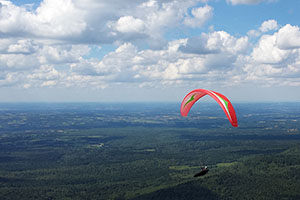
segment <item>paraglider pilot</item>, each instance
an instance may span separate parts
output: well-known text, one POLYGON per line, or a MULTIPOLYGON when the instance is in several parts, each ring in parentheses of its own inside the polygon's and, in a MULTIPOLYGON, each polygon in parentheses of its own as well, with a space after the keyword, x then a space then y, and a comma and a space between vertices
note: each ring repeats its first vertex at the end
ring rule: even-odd
POLYGON ((203 176, 209 171, 206 165, 205 167, 200 169, 203 169, 198 173, 193 176, 195 177, 203 176))

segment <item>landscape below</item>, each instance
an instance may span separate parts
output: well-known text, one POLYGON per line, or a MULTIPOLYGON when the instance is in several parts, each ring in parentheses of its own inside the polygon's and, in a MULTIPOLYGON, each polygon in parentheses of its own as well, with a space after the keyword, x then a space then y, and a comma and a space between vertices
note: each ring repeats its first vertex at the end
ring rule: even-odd
POLYGON ((188 200, 197 199, 300 199, 300 103, 242 103, 234 104, 238 119, 239 127, 235 128, 231 126, 222 110, 217 103, 196 103, 187 118, 180 117, 179 103, 62 103, 0 103, 0 199, 120 199, 158 199, 169 200, 184 199, 188 200), (210 171, 203 177, 193 178, 194 174, 199 172, 206 164, 210 171))

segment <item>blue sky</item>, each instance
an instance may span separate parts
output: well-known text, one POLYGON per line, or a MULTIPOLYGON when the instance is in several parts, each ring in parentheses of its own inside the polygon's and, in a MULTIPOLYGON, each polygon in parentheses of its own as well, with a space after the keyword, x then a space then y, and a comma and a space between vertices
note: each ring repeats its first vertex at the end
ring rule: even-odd
POLYGON ((185 94, 193 89, 202 88, 214 90, 224 94, 230 99, 237 102, 286 101, 300 101, 300 38, 299 19, 300 1, 292 0, 167 0, 117 0, 112 2, 97 0, 50 0, 36 1, 30 0, 14 1, 0 0, 0 89, 1 95, 0 102, 27 102, 36 101, 40 102, 83 101, 109 102, 154 101, 181 101, 185 94))

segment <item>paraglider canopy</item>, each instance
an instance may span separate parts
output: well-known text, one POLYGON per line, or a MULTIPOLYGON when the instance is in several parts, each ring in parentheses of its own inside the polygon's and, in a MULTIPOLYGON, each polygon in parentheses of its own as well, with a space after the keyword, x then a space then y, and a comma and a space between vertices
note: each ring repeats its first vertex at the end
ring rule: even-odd
POLYGON ((187 94, 184 98, 181 104, 181 115, 185 117, 186 116, 187 116, 191 108, 194 104, 196 102, 201 98, 206 95, 208 95, 212 97, 215 101, 217 101, 225 113, 232 126, 237 127, 238 127, 237 117, 236 116, 235 111, 231 103, 228 99, 228 98, 221 94, 211 90, 200 89, 196 89, 187 94))

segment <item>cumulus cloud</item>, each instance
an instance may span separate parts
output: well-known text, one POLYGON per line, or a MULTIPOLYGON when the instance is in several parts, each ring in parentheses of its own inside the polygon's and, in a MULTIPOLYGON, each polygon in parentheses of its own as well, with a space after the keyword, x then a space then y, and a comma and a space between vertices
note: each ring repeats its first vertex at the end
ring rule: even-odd
POLYGON ((19 35, 31 37, 37 37, 58 38, 62 38, 73 35, 78 35, 85 29, 86 25, 83 18, 84 16, 80 9, 76 8, 72 1, 70 0, 61 1, 57 0, 44 0, 34 13, 25 7, 19 7, 15 5, 9 1, 1 1, 1 15, 0 26, 1 34, 7 36, 19 36, 19 35))
POLYGON ((18 40, 10 38, 3 38, 5 39, 0 39, 0 53, 5 54, 30 54, 34 53, 37 49, 38 47, 34 40, 30 39, 18 39, 18 40))
POLYGON ((300 30, 298 26, 293 26, 289 24, 287 24, 278 31, 277 38, 277 44, 279 48, 284 49, 291 49, 300 48, 300 30))
POLYGON ((226 0, 227 2, 233 4, 231 5, 236 5, 243 4, 248 5, 257 4, 263 2, 274 2, 278 0, 226 0))
POLYGON ((276 32, 272 35, 262 35, 258 43, 253 49, 251 54, 242 58, 244 65, 243 69, 245 73, 245 80, 254 81, 260 81, 262 85, 277 85, 300 86, 300 79, 299 81, 300 73, 299 61, 300 57, 300 48, 297 44, 297 40, 299 32, 299 28, 296 26, 292 26, 288 24, 281 28, 276 32))
POLYGON ((57 71, 53 66, 49 66, 45 65, 40 68, 35 70, 34 70, 32 74, 28 74, 26 78, 28 80, 27 83, 22 87, 28 88, 33 86, 34 87, 38 86, 38 85, 42 87, 49 87, 54 86, 57 84, 58 84, 60 77, 61 79, 62 74, 57 71))
MULTIPOLYGON (((28 89, 34 87, 52 87, 63 88, 70 87, 89 88, 105 88, 114 85, 133 85, 137 87, 161 87, 174 84, 182 85, 196 83, 224 85, 233 84, 237 85, 247 82, 256 81, 266 84, 300 85, 300 32, 299 27, 288 24, 281 27, 275 20, 263 21, 257 30, 250 30, 247 36, 241 36, 233 35, 223 30, 216 31, 212 29, 207 33, 201 33, 193 37, 181 38, 170 41, 166 40, 165 35, 169 29, 188 26, 194 28, 202 27, 213 15, 213 7, 200 4, 210 2, 205 0, 199 1, 176 1, 154 0, 145 1, 125 0, 117 2, 89 0, 85 1, 73 0, 45 0, 35 9, 22 6, 16 6, 12 2, 0 0, 0 87, 22 87, 28 89), (99 46, 103 44, 114 44, 116 48, 99 59, 90 55, 92 50, 90 43, 99 46), (257 40, 252 41, 250 35, 255 36, 257 40)), ((262 2, 258 0, 228 0, 232 5, 243 4, 252 4, 262 2)))
POLYGON ((125 17, 121 17, 117 22, 115 26, 115 29, 120 32, 128 33, 135 32, 140 33, 144 31, 145 27, 145 25, 143 21, 139 19, 135 18, 131 16, 123 16, 125 17))
MULTIPOLYGON (((185 16, 188 9, 192 6, 196 5, 199 1, 165 1, 161 0, 137 1, 132 1, 126 0, 117 2, 89 0, 84 2, 76 0, 45 0, 34 10, 25 6, 15 6, 12 2, 1 0, 0 15, 0 36, 5 37, 17 37, 19 36, 34 39, 32 38, 60 40, 68 43, 82 43, 86 44, 95 43, 103 44, 119 42, 119 43, 128 42, 135 42, 136 39, 143 39, 148 41, 150 45, 159 40, 158 44, 164 40, 162 36, 166 28, 178 26, 185 16)), ((203 10, 199 9, 194 10, 193 13, 195 20, 204 20, 208 17, 205 8, 213 9, 210 7, 204 7, 203 10)), ((197 25, 196 21, 191 24, 197 25)))
POLYGON ((278 21, 271 19, 273 20, 267 20, 262 23, 260 27, 256 30, 249 30, 247 33, 248 36, 254 38, 258 37, 265 33, 272 31, 274 31, 278 30, 279 26, 277 22, 278 21))
POLYGON ((191 12, 191 14, 192 16, 187 17, 184 22, 185 24, 185 25, 193 27, 200 27, 204 25, 211 17, 212 19, 213 13, 213 7, 209 6, 210 5, 206 5, 203 7, 193 8, 191 12))
POLYGON ((19 80, 21 75, 20 74, 16 72, 10 73, 5 73, 1 72, 0 75, 0 87, 13 87, 19 84, 19 80))
POLYGON ((86 45, 44 45, 46 46, 41 46, 41 47, 38 52, 37 55, 41 64, 49 64, 47 63, 58 64, 71 63, 78 62, 82 57, 83 56, 88 54, 90 50, 90 48, 86 45))
MULTIPOLYGON (((216 81, 215 80, 217 76, 219 80, 223 79, 225 83, 226 81, 223 76, 230 72, 235 73, 234 64, 237 59, 237 55, 244 50, 241 46, 247 45, 247 38, 235 38, 224 32, 217 32, 209 34, 206 39, 211 46, 216 45, 216 53, 204 54, 200 55, 192 53, 185 53, 179 50, 182 46, 186 45, 187 41, 186 39, 177 40, 169 43, 167 49, 161 50, 143 50, 139 51, 135 46, 129 43, 125 43, 113 52, 108 54, 98 63, 94 63, 92 67, 95 75, 102 76, 104 73, 106 81, 114 83, 125 81, 132 84, 136 84, 140 86, 150 85, 154 86, 158 83, 163 84, 171 84, 180 82, 184 84, 186 82, 191 81, 211 83, 216 81)), ((71 70, 79 75, 84 75, 88 69, 84 68, 85 65, 75 65, 71 70)))
POLYGON ((172 62, 165 55, 169 54, 164 50, 156 51, 148 50, 139 52, 133 44, 123 42, 133 40, 139 34, 143 33, 144 38, 150 37, 154 40, 158 40, 162 32, 162 27, 177 23, 187 10, 179 9, 184 3, 151 1, 138 4, 132 1, 129 5, 135 5, 127 12, 125 4, 121 3, 125 7, 116 6, 106 2, 89 1, 89 3, 83 4, 78 1, 53 1, 45 0, 34 12, 24 7, 19 7, 8 1, 1 1, 1 8, 0 28, 2 37, 1 41, 1 47, 0 63, 2 71, 1 86, 17 85, 27 88, 33 87, 74 86, 87 87, 97 85, 104 87, 109 83, 115 83, 124 81, 131 82, 137 81, 141 83, 147 81, 180 78, 177 72, 178 58, 174 57, 172 62), (76 42, 111 42, 119 40, 120 45, 115 51, 108 54, 101 60, 83 58, 89 51, 89 47, 82 45, 78 47, 54 41, 58 40, 72 43, 72 38, 76 38, 76 42), (108 7, 118 9, 120 12, 108 12, 108 7), (10 38, 22 37, 26 39, 15 40, 10 38), (138 12, 137 6, 144 11, 138 12), (40 41, 45 38, 49 41, 40 41), (82 39, 85 37, 90 39, 82 39))
POLYGON ((258 62, 268 64, 274 64, 282 62, 289 57, 289 51, 282 50, 276 46, 276 34, 274 35, 266 35, 262 36, 257 46, 253 49, 252 56, 253 59, 258 62))
POLYGON ((217 31, 207 34, 202 32, 201 36, 188 39, 187 43, 185 45, 181 46, 180 50, 187 53, 206 54, 228 53, 233 54, 238 54, 236 53, 245 51, 248 45, 248 38, 246 37, 236 38, 224 31, 217 31))
POLYGON ((276 20, 267 20, 269 21, 264 21, 259 29, 260 31, 264 33, 265 32, 271 31, 272 30, 276 30, 278 29, 278 25, 276 20))

